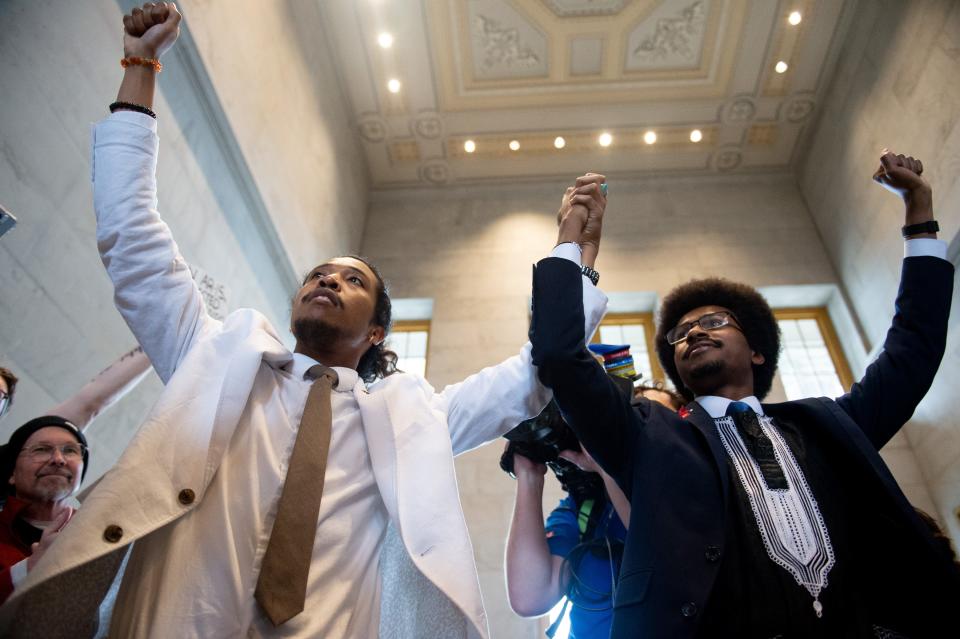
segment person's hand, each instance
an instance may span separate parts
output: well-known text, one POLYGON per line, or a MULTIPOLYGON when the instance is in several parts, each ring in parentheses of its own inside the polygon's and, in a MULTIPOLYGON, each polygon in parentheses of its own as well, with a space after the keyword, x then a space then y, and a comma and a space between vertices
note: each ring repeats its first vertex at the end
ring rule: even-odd
MULTIPOLYGON (((513 468, 514 474, 518 480, 525 478, 537 478, 542 479, 545 474, 547 469, 545 464, 533 462, 528 458, 515 452, 513 455, 513 468)), ((509 446, 509 442, 506 443, 505 452, 509 446)))
POLYGON ((906 206, 906 225, 924 222, 933 219, 932 204, 932 191, 928 182, 922 177, 923 165, 921 161, 909 156, 894 153, 884 149, 884 153, 880 159, 880 165, 873 175, 874 180, 889 190, 902 198, 906 206))
POLYGON ((67 507, 55 518, 50 522, 48 527, 43 530, 40 541, 31 545, 31 554, 27 559, 27 571, 32 570, 56 538, 60 532, 67 524, 75 513, 75 509, 67 507))
POLYGON ((585 449, 579 451, 571 450, 564 450, 559 453, 559 457, 572 463, 582 470, 586 472, 602 473, 603 472, 599 465, 585 449))
POLYGON ((179 34, 179 25, 182 17, 174 2, 159 2, 157 3, 145 3, 142 8, 135 8, 128 14, 123 17, 124 31, 123 45, 125 57, 136 56, 157 59, 174 44, 179 34))
POLYGON ((572 242, 579 244, 583 255, 583 263, 592 266, 599 248, 603 216, 607 200, 600 186, 606 182, 605 176, 593 172, 577 178, 575 185, 566 189, 557 215, 559 230, 557 243, 572 242))

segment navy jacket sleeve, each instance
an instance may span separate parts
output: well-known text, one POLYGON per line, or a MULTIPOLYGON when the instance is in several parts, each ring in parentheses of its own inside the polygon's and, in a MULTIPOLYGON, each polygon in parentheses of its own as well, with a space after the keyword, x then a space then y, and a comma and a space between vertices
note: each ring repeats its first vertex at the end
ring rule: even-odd
POLYGON ((585 347, 584 325, 580 269, 571 261, 560 258, 546 258, 535 265, 533 281, 533 309, 530 331, 533 361, 543 384, 552 389, 562 413, 586 449, 629 495, 630 482, 627 475, 635 430, 633 411, 628 397, 617 388, 585 347))
POLYGON ((953 287, 954 268, 950 262, 936 257, 923 256, 904 258, 900 286, 892 325, 887 334, 882 352, 867 369, 863 378, 851 388, 850 392, 837 399, 838 403, 862 429, 877 449, 885 445, 910 418, 932 383, 945 350, 953 287))

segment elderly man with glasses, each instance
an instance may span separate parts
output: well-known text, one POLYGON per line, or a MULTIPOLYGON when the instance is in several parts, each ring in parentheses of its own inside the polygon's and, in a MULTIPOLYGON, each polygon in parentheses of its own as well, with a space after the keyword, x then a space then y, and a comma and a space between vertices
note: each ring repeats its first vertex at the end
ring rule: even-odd
MULTIPOLYGON (((910 417, 932 383, 945 350, 954 272, 933 220, 931 191, 918 160, 885 152, 873 178, 905 202, 905 256, 895 314, 881 353, 850 391, 837 399, 813 398, 761 405, 774 379, 780 344, 777 322, 766 300, 752 287, 716 278, 689 281, 664 297, 655 345, 663 368, 689 403, 678 414, 646 399, 632 405, 584 350, 578 269, 551 257, 538 263, 534 277, 532 336, 534 363, 581 442, 630 499, 631 513, 609 637, 940 637, 956 626, 956 602, 960 600, 960 575, 914 511, 878 453, 910 417)), ((584 230, 601 225, 601 205, 562 210, 561 225, 584 230)))
POLYGON ((0 497, 4 501, 0 515, 0 602, 4 601, 40 558, 75 512, 67 501, 79 487, 87 468, 88 454, 86 439, 78 427, 62 417, 49 415, 32 419, 14 432, 8 443, 0 448, 0 476, 6 478, 6 489, 0 497))

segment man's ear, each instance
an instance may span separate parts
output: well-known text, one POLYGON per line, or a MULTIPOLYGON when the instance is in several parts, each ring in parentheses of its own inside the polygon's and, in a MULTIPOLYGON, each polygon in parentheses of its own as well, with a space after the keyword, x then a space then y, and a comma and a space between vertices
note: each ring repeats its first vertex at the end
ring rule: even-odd
POLYGON ((370 328, 368 335, 368 339, 372 345, 380 345, 384 340, 386 336, 386 333, 383 327, 373 324, 370 328))
POLYGON ((751 360, 752 364, 757 366, 761 365, 765 363, 765 357, 761 354, 754 351, 753 350, 751 360))
POLYGON ((12 473, 8 480, 8 484, 12 486, 15 486, 15 483, 13 474, 12 473))

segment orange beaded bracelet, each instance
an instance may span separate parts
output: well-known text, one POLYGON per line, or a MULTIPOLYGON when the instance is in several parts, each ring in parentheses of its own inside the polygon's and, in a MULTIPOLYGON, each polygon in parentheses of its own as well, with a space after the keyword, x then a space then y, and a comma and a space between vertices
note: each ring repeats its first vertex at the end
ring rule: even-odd
POLYGON ((139 66, 146 66, 153 67, 156 72, 158 73, 162 71, 163 66, 157 58, 144 58, 137 56, 124 57, 120 62, 122 67, 125 69, 132 65, 139 66))

